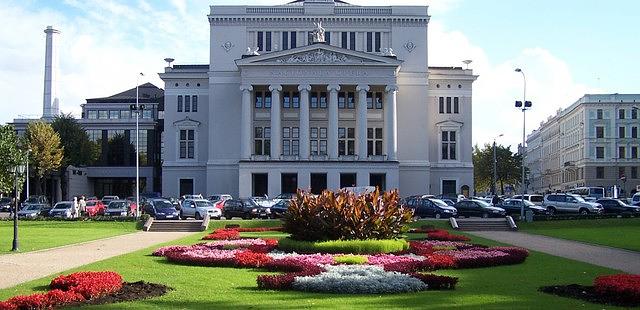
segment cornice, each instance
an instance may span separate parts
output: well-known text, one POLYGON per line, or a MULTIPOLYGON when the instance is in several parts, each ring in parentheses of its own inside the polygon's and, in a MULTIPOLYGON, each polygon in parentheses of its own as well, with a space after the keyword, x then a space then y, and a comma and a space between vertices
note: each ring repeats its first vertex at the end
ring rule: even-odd
MULTIPOLYGON (((263 16, 231 15, 208 15, 210 26, 227 25, 235 25, 258 26, 264 27, 267 26, 308 26, 312 23, 321 20, 330 27, 337 27, 344 25, 365 25, 380 24, 402 26, 425 27, 429 24, 430 17, 403 16, 263 16)), ((332 31, 330 28, 326 31, 332 31)))

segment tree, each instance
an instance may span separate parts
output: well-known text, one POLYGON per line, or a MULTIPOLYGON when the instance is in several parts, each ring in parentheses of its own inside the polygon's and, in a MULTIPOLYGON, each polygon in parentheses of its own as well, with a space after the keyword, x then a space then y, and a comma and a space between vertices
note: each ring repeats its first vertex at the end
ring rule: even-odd
MULTIPOLYGON (((504 194, 504 189, 505 185, 519 185, 521 182, 521 170, 522 156, 511 151, 510 146, 497 145, 496 150, 497 174, 496 181, 501 194, 504 194)), ((490 144, 485 144, 481 150, 476 144, 473 153, 474 175, 474 181, 477 190, 481 191, 490 190, 493 178, 493 146, 490 144)))
POLYGON ((30 162, 36 177, 38 185, 36 188, 38 195, 44 191, 43 186, 43 179, 47 177, 53 172, 60 168, 64 155, 64 151, 60 141, 60 137, 50 124, 42 122, 30 123, 27 127, 26 135, 30 149, 30 162))
MULTIPOLYGON (((14 190, 15 174, 15 167, 22 164, 22 165, 26 164, 26 154, 21 147, 22 143, 17 135, 13 126, 9 125, 0 125, 0 193, 10 193, 14 190)), ((19 189, 24 181, 24 175, 18 175, 19 189)))
POLYGON ((61 167, 63 169, 70 165, 77 166, 84 166, 92 164, 97 159, 97 148, 95 143, 90 140, 88 135, 80 123, 70 114, 66 115, 63 114, 56 117, 51 125, 60 137, 61 144, 64 149, 64 158, 61 167))

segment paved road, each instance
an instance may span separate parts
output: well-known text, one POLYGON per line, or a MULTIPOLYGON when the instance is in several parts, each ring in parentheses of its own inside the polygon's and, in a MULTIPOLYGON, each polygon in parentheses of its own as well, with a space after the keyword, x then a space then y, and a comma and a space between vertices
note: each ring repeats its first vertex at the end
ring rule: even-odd
POLYGON ((10 217, 10 213, 8 212, 0 212, 0 218, 8 218, 10 217))
POLYGON ((470 231, 469 233, 481 237, 533 250, 592 264, 622 271, 627 273, 640 274, 640 252, 626 250, 603 246, 594 245, 573 241, 520 232, 500 231, 470 231))
POLYGON ((156 244, 162 243, 188 236, 193 233, 175 232, 138 232, 124 235, 50 249, 23 253, 0 255, 0 289, 11 287, 29 281, 98 261, 146 248, 156 244))

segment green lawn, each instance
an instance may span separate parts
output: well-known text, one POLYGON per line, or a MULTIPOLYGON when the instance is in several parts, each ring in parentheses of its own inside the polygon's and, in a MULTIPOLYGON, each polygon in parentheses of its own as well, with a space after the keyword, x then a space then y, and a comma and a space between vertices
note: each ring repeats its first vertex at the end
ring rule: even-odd
MULTIPOLYGON (((301 308, 366 309, 394 308, 429 309, 457 308, 474 309, 521 309, 546 307, 556 309, 603 309, 602 305, 591 304, 580 301, 539 293, 536 288, 544 285, 577 283, 590 284, 597 275, 615 273, 616 271, 539 253, 532 253, 525 263, 518 265, 476 269, 438 271, 437 273, 458 276, 460 281, 455 291, 435 291, 390 295, 369 295, 361 296, 324 294, 289 291, 264 291, 256 289, 256 276, 266 272, 261 270, 188 266, 167 263, 164 258, 151 257, 150 253, 158 246, 150 248, 81 267, 76 270, 113 270, 122 274, 128 282, 142 280, 169 285, 176 289, 163 297, 136 302, 88 307, 103 309, 249 309, 297 309, 301 308)), ((45 290, 52 276, 0 291, 0 300, 19 294, 45 290)), ((196 234, 170 244, 196 244, 203 234, 196 234)), ((277 222, 262 222, 258 224, 246 221, 253 226, 277 225, 277 222)), ((474 238, 473 242, 495 245, 492 241, 474 238)), ((410 234, 411 239, 421 237, 425 234, 410 234)), ((446 222, 437 222, 437 227, 446 227, 446 222)), ((223 225, 223 222, 212 222, 216 226, 223 225)))
MULTIPOLYGON (((19 234, 19 247, 21 252, 26 252, 93 240, 120 235, 136 231, 136 222, 101 222, 49 221, 20 221, 18 230, 19 234)), ((0 254, 11 253, 13 234, 13 222, 9 221, 0 221, 0 254)))
POLYGON ((529 223, 518 223, 519 229, 524 232, 590 243, 620 248, 637 251, 640 251, 640 218, 632 218, 628 219, 604 219, 582 220, 572 220, 544 221, 529 223))

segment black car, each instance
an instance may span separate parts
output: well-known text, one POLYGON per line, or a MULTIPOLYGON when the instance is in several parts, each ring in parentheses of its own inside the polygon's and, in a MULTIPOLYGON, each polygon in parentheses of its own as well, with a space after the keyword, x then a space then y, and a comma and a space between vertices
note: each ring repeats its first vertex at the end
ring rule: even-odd
POLYGON ((459 216, 464 216, 468 217, 473 216, 479 216, 483 218, 496 217, 502 217, 506 216, 506 212, 504 208, 494 207, 484 201, 472 199, 468 199, 460 201, 455 204, 459 216))
POLYGON ((272 217, 270 208, 261 206, 257 204, 254 200, 250 199, 244 199, 240 200, 236 199, 231 199, 224 202, 223 212, 223 216, 227 219, 231 219, 233 217, 239 217, 244 219, 263 218, 268 218, 272 217))
POLYGON ((420 217, 418 218, 427 217, 441 218, 443 217, 448 218, 457 216, 457 212, 456 208, 450 206, 441 200, 433 198, 413 197, 409 197, 405 202, 403 206, 410 208, 414 210, 414 217, 420 217))
POLYGON ((173 204, 169 200, 161 198, 149 198, 142 204, 144 213, 148 214, 158 220, 170 220, 179 218, 179 212, 175 208, 173 204))
POLYGON ((12 199, 8 197, 2 197, 4 198, 0 198, 0 212, 11 212, 12 206, 12 199))
POLYGON ((595 202, 601 204, 604 209, 604 213, 615 214, 640 214, 640 207, 627 204, 619 199, 607 198, 601 198, 595 202))
MULTIPOLYGON (((495 206, 503 209, 510 215, 520 215, 521 211, 522 203, 523 201, 520 199, 506 199, 495 206)), ((536 205, 528 200, 524 200, 524 207, 524 211, 532 211, 534 215, 548 215, 546 208, 536 205)))
POLYGON ((271 213, 274 218, 283 218, 285 214, 288 210, 290 204, 290 200, 281 200, 281 201, 277 203, 270 208, 271 209, 271 213))

